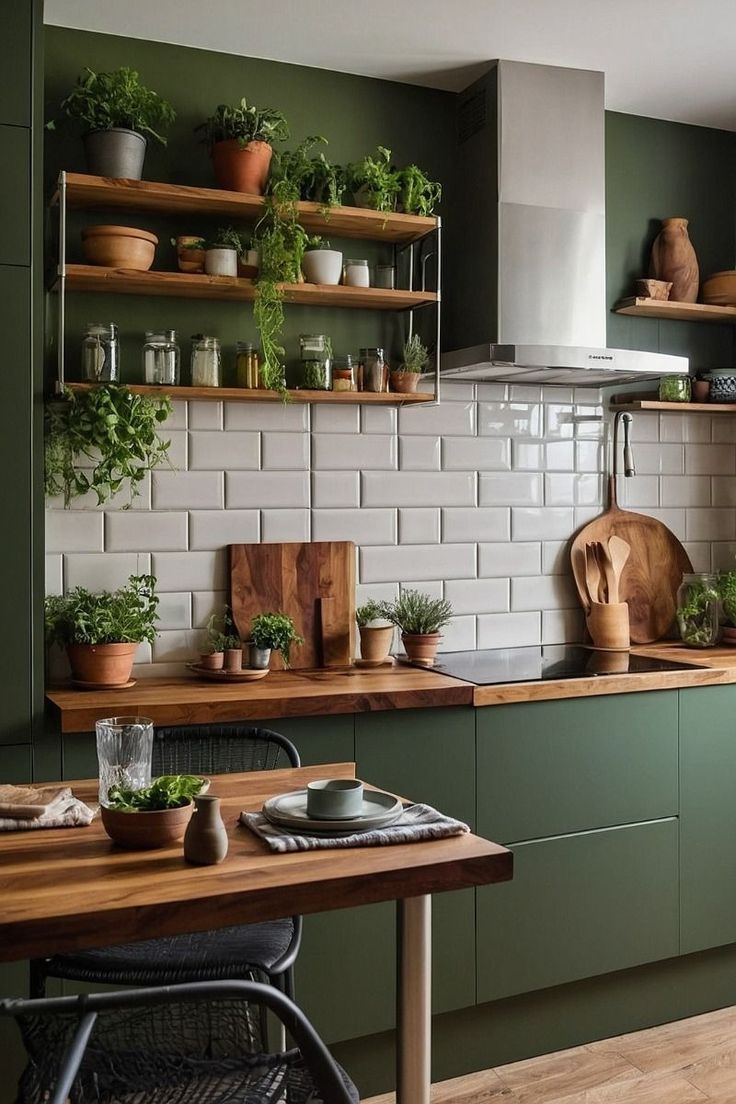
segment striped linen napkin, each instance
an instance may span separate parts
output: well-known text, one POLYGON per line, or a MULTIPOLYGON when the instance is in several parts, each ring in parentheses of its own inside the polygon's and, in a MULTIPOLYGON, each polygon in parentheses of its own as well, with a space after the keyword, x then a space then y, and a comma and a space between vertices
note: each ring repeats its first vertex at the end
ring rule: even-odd
POLYGON ((396 822, 384 828, 338 836, 326 836, 299 834, 292 829, 285 829, 270 823, 261 812, 241 812, 239 821, 267 843, 272 851, 280 853, 322 849, 361 847, 411 843, 445 838, 470 832, 467 824, 443 814, 427 804, 412 804, 404 806, 404 812, 396 822))

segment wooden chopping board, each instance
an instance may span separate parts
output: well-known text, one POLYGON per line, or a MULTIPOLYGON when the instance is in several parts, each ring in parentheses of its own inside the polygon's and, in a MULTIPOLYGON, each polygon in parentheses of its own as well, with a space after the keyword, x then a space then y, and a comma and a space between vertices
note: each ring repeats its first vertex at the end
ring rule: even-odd
MULTIPOLYGON (((248 639, 252 617, 260 613, 281 612, 291 616, 306 643, 291 650, 291 666, 296 669, 350 665, 354 654, 355 612, 355 545, 351 542, 295 542, 275 544, 241 544, 228 546, 229 566, 229 601, 238 630, 244 639, 248 639)), ((282 667, 280 657, 273 655, 271 665, 274 670, 282 667)))
POLYGON ((596 541, 606 542, 613 533, 629 543, 631 552, 620 579, 620 601, 629 603, 630 641, 639 644, 655 642, 666 635, 675 620, 676 595, 684 573, 692 572, 691 562, 681 543, 663 523, 649 516, 621 509, 617 503, 615 477, 609 477, 609 509, 578 532, 571 546, 571 564, 580 600, 585 609, 590 608, 585 579, 585 544, 596 541))

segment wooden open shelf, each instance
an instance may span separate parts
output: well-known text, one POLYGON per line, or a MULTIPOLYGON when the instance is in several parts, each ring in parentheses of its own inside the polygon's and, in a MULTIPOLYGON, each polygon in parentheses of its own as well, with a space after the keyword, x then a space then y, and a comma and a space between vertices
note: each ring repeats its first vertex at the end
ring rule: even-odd
MULTIPOLYGON (((166 396, 179 400, 258 402, 284 402, 282 395, 275 391, 225 387, 215 388, 182 386, 174 387, 163 387, 148 385, 126 384, 132 393, 156 396, 166 396)), ((344 392, 293 389, 287 392, 290 401, 298 403, 356 404, 381 405, 416 404, 434 402, 434 394, 421 392, 406 394, 402 393, 344 392)), ((66 386, 73 391, 88 391, 100 385, 89 383, 67 382, 66 386)))
POLYGON ((736 413, 736 404, 728 403, 702 403, 692 402, 686 403, 661 401, 656 393, 633 392, 629 393, 623 393, 611 396, 610 403, 610 408, 615 411, 655 411, 676 414, 697 413, 720 414, 736 413))
MULTIPOLYGON (((234 301, 251 301, 255 299, 256 289, 253 280, 234 277, 154 271, 144 272, 74 264, 66 266, 66 286, 68 291, 109 293, 234 301)), ((414 309, 438 302, 437 293, 426 291, 391 290, 376 288, 363 288, 340 285, 332 286, 303 283, 283 285, 285 303, 309 306, 396 311, 414 309)))
MULTIPOLYGON (((107 208, 154 212, 171 215, 182 214, 211 215, 253 221, 263 214, 265 199, 260 196, 201 187, 195 187, 158 182, 112 179, 76 173, 66 173, 67 204, 75 208, 107 208)), ((355 207, 333 207, 326 215, 318 203, 301 201, 298 205, 299 221, 309 232, 401 244, 418 240, 434 230, 439 224, 438 218, 396 213, 386 213, 355 207)), ((58 192, 52 197, 52 203, 58 201, 58 192)))
POLYGON ((729 324, 736 324, 736 307, 694 303, 685 303, 667 300, 662 301, 638 297, 629 297, 619 301, 614 309, 615 313, 631 316, 661 319, 671 319, 683 321, 729 324))

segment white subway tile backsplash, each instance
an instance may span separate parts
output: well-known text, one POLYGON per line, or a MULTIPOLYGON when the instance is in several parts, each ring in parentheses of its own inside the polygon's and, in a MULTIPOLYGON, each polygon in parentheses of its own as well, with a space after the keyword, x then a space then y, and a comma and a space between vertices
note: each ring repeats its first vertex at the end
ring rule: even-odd
POLYGON ((305 472, 291 471, 287 472, 227 472, 225 476, 226 502, 226 509, 271 507, 276 508, 308 508, 310 504, 310 486, 309 475, 305 472))
POLYGON ((534 576, 539 574, 541 569, 541 544, 530 542, 514 542, 512 543, 483 543, 479 545, 478 564, 478 576, 483 577, 510 577, 514 575, 534 576))
POLYGON ((454 616, 442 631, 442 637, 438 650, 441 654, 445 652, 474 650, 476 646, 476 618, 472 616, 454 616))
POLYGON ((442 470, 479 471, 508 471, 511 466, 511 443, 508 439, 483 437, 447 437, 442 438, 442 470))
POLYGON ((45 576, 44 593, 47 594, 57 595, 63 593, 63 557, 59 554, 47 554, 45 557, 45 576))
POLYGON ((604 445, 598 441, 583 441, 577 440, 575 444, 575 469, 579 472, 599 472, 603 470, 604 464, 604 445))
POLYGON ((441 438, 434 436, 409 436, 399 438, 399 463, 402 471, 418 470, 431 471, 436 471, 440 470, 441 438))
POLYGON ((146 513, 118 512, 105 513, 105 550, 109 552, 168 551, 186 550, 188 546, 188 515, 184 512, 150 512, 146 513))
POLYGON ((506 508, 491 507, 469 508, 442 508, 442 540, 446 543, 492 541, 510 540, 510 510, 506 508))
POLYGON ((191 628, 192 594, 188 591, 179 592, 163 593, 159 596, 158 617, 157 627, 159 631, 180 630, 186 630, 191 628))
POLYGON ((658 475, 679 474, 684 473, 684 446, 676 443, 643 443, 637 445, 634 451, 634 456, 637 473, 658 475))
POLYGON ((475 576, 475 545, 411 545, 384 547, 363 547, 360 553, 360 583, 397 581, 409 583, 438 579, 454 579, 471 578, 475 576))
POLYGON ((572 439, 575 434, 574 410, 572 405, 554 403, 544 406, 544 434, 547 439, 572 439))
POLYGON ((622 507, 633 508, 649 508, 658 506, 660 493, 669 482, 678 482, 686 477, 671 476, 661 480, 655 475, 638 475, 634 477, 626 478, 619 478, 617 488, 618 499, 622 507))
POLYGON ((189 404, 188 430, 205 430, 218 431, 223 429, 223 404, 219 402, 193 402, 189 404))
POLYGON ((730 414, 713 415, 711 429, 711 439, 713 443, 725 443, 727 444, 736 442, 736 419, 730 414))
POLYGON ((711 572, 712 549, 718 547, 717 545, 712 545, 708 542, 685 542, 683 546, 692 563, 693 571, 698 572, 711 572))
POLYGON ((309 405, 301 403, 287 403, 277 402, 249 403, 224 403, 224 425, 226 431, 257 431, 261 430, 286 431, 307 431, 309 427, 309 405))
POLYGON ((189 516, 189 547, 193 550, 201 551, 218 549, 232 543, 257 543, 260 538, 260 513, 257 509, 247 510, 230 509, 214 511, 190 511, 189 516))
POLYGON ((496 648, 540 645, 541 641, 541 612, 520 612, 517 613, 480 614, 477 619, 477 648, 496 648))
MULTIPOLYGON (((659 480, 654 477, 641 477, 656 483, 661 483, 661 506, 666 507, 701 506, 710 506, 711 482, 707 475, 670 476, 659 480)), ((649 505, 658 505, 651 501, 651 495, 649 505)), ((626 482, 639 482, 630 479, 626 482)))
MULTIPOLYGON (((710 481, 711 485, 711 504, 714 506, 736 506, 736 479, 732 476, 722 476, 718 475, 712 477, 710 481)), ((698 504, 703 505, 708 505, 708 497, 705 493, 703 497, 698 504)), ((688 503, 688 505, 695 505, 695 503, 688 503)))
POLYGON ((685 449, 685 473, 696 475, 702 474, 709 475, 733 475, 736 471, 736 445, 726 444, 686 444, 685 449))
POLYGON ((581 642, 584 635, 584 614, 582 610, 573 608, 558 610, 542 610, 542 644, 547 645, 581 642))
POLYGON ((508 386, 504 383, 480 383, 476 385, 476 397, 478 401, 487 402, 504 402, 508 396, 508 386))
POLYGON ((445 583, 441 580, 428 581, 426 580, 402 580, 399 585, 400 592, 403 593, 409 590, 419 590, 429 595, 433 598, 442 598, 443 596, 445 583))
MULTIPOLYGON (((450 402, 473 401, 477 396, 477 385, 469 381, 454 380, 449 378, 443 380, 441 386, 441 397, 443 402, 450 402)), ((425 375, 420 382, 419 390, 431 393, 435 391, 433 375, 425 375)))
POLYGON ((397 468, 398 449, 396 436, 382 435, 357 435, 349 437, 339 434, 312 434, 312 466, 314 470, 344 470, 347 465, 358 470, 393 470, 397 468))
POLYGON ((172 412, 162 425, 162 434, 172 430, 185 430, 187 427, 188 409, 187 411, 188 404, 184 401, 172 401, 172 412))
POLYGON ((307 470, 309 466, 310 439, 308 434, 266 431, 261 436, 261 467, 265 470, 307 470))
POLYGON ((602 403, 602 392, 600 388, 581 386, 576 386, 573 390, 573 399, 574 403, 583 405, 598 404, 602 403))
POLYGON ((226 552, 224 548, 216 551, 158 552, 152 553, 152 570, 158 581, 158 589, 162 592, 201 591, 224 590, 226 583, 226 552))
POLYGON ((163 440, 168 441, 169 445, 167 452, 167 457, 168 463, 175 471, 186 471, 188 464, 188 444, 187 439, 188 435, 185 430, 179 430, 171 432, 164 430, 161 435, 163 440))
POLYGON ((404 544, 419 544, 440 543, 440 509, 429 508, 402 508, 398 510, 399 520, 399 543, 404 544))
MULTIPOLYGON (((205 431, 189 432, 190 466, 191 471, 257 470, 260 465, 260 447, 259 434, 254 432, 229 432, 205 431)), ((304 439, 297 436, 297 440, 304 439)))
POLYGON ((192 627, 201 628, 205 627, 213 614, 219 615, 223 613, 227 597, 225 589, 216 591, 192 591, 192 627))
POLYGON ((318 472, 312 473, 312 508, 344 507, 348 508, 360 506, 360 474, 356 471, 345 471, 343 472, 318 472))
POLYGON ((682 414, 674 416, 669 413, 661 413, 659 424, 659 440, 663 442, 707 443, 711 442, 711 419, 705 415, 695 415, 682 414))
MULTIPOLYGON (((147 473, 137 486, 138 493, 132 496, 129 487, 122 489, 102 504, 98 504, 97 495, 92 491, 88 491, 83 495, 73 499, 70 508, 75 513, 104 510, 127 510, 143 511, 151 509, 151 474, 147 473)), ((47 511, 65 509, 62 495, 46 498, 45 506, 47 511)))
POLYGON ((352 541, 358 545, 374 544, 383 545, 395 543, 397 538, 397 528, 396 513, 395 509, 312 509, 312 539, 316 541, 352 541))
POLYGON ((87 512, 72 510, 48 510, 46 517, 46 551, 59 553, 68 552, 102 552, 104 547, 104 533, 103 514, 99 512, 87 512))
POLYGON ((638 412, 633 415, 630 432, 632 442, 638 443, 643 442, 657 442, 660 440, 659 433, 659 414, 652 412, 638 412))
POLYGON ((396 434, 398 421, 398 412, 396 406, 379 406, 363 405, 361 409, 361 430, 363 433, 396 434))
POLYGON ((368 584, 356 583, 356 606, 360 606, 366 603, 370 600, 381 601, 393 601, 398 597, 399 591, 398 583, 372 583, 368 584))
POLYGON ((579 603, 573 580, 568 576, 563 575, 511 578, 511 611, 553 610, 578 607, 579 603))
POLYGON ((542 387, 542 394, 541 398, 544 403, 565 404, 569 405, 576 401, 583 401, 592 402, 595 400, 586 397, 584 400, 574 400, 574 390, 572 387, 551 385, 546 385, 542 387))
POLYGON ((403 435, 413 434, 422 435, 473 435, 475 431, 476 404, 472 402, 443 402, 436 406, 403 406, 399 412, 399 432, 403 435))
POLYGON ((154 663, 183 663, 190 662, 196 659, 197 641, 198 634, 189 630, 183 630, 161 631, 152 644, 152 654, 154 663))
POLYGON ((366 506, 420 506, 475 505, 475 473, 363 472, 361 478, 361 505, 366 506))
MULTIPOLYGON (((711 565, 710 569, 717 572, 726 571, 732 571, 736 570, 736 543, 732 542, 721 543, 715 542, 710 545, 711 551, 711 565)), ((694 570, 701 570, 695 566, 694 561, 693 563, 694 570)))
POLYGON ((509 611, 509 579, 481 578, 477 579, 449 580, 445 585, 444 596, 452 605, 454 612, 459 615, 504 612, 509 611))
POLYGON ((575 471, 575 443, 571 441, 557 441, 549 442, 514 440, 512 444, 512 466, 514 470, 527 471, 575 471))
POLYGON ((542 575, 563 575, 570 572, 570 542, 566 540, 559 541, 547 541, 542 543, 542 575))
POLYGON ((530 438, 542 436, 542 406, 537 404, 478 403, 478 433, 483 436, 496 436, 513 438, 524 437, 530 438))
POLYGON ((717 541, 730 540, 736 537, 736 510, 724 508, 688 508, 686 514, 686 536, 688 540, 696 541, 709 539, 717 541))
POLYGON ((224 505, 223 496, 223 471, 196 471, 178 472, 154 471, 152 475, 152 505, 154 510, 181 510, 201 508, 208 509, 222 509, 224 505))
POLYGON ((542 401, 542 386, 531 384, 511 384, 509 388, 509 397, 511 402, 529 402, 533 403, 542 401))
POLYGON ((358 434, 360 430, 360 407, 356 404, 342 404, 333 406, 325 405, 315 405, 312 409, 312 421, 311 428, 313 433, 323 433, 327 434, 340 433, 358 434))
POLYGON ((545 505, 554 507, 567 505, 580 506, 591 506, 602 505, 602 481, 601 476, 594 474, 553 473, 544 475, 544 499, 545 505))
POLYGON ((310 540, 310 511, 306 509, 266 509, 261 512, 261 540, 268 543, 275 543, 310 540))
POLYGON ((571 508, 555 507, 512 507, 512 541, 532 541, 566 537, 571 536, 575 529, 575 517, 571 508))
POLYGON ((80 586, 92 591, 105 590, 113 590, 125 585, 131 575, 148 574, 151 569, 151 555, 147 553, 108 553, 73 554, 64 554, 64 591, 80 586))
POLYGON ((484 473, 479 476, 479 505, 537 505, 543 503, 543 484, 542 475, 538 473, 510 472, 506 473, 484 473))

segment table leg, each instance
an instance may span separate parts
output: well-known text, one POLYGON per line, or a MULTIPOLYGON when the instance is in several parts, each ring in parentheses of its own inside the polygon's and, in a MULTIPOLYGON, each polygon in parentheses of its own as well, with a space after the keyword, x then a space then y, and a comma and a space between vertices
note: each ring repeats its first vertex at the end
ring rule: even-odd
POLYGON ((397 901, 397 946, 398 964, 397 987, 397 1104, 429 1104, 431 1079, 431 896, 425 895, 397 901))

